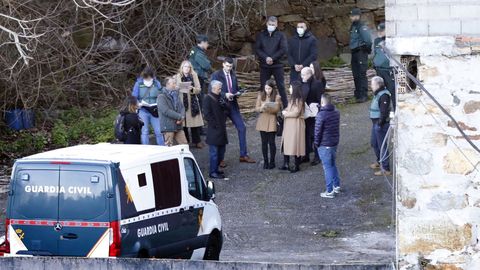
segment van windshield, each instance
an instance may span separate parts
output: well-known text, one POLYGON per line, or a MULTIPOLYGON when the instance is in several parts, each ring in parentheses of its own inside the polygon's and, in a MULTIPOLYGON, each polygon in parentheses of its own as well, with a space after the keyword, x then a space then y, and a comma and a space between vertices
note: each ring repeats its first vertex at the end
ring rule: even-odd
POLYGON ((58 196, 59 170, 51 169, 27 170, 19 170, 16 174, 13 189, 13 203, 12 214, 13 218, 26 219, 39 219, 56 220, 58 213, 58 196))

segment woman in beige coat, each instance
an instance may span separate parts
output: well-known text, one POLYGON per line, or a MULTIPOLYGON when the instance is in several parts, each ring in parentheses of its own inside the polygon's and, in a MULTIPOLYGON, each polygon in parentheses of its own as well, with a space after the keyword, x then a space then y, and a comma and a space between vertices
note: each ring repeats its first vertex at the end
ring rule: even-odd
POLYGON ((305 155, 305 132, 304 109, 304 101, 302 95, 302 87, 300 82, 294 80, 290 87, 290 91, 291 95, 288 106, 282 113, 284 118, 284 125, 282 139, 282 144, 284 155, 284 165, 279 169, 284 170, 289 170, 293 173, 298 172, 300 163, 301 157, 305 155), (290 156, 295 156, 295 162, 294 167, 290 169, 289 164, 290 156))
POLYGON ((189 61, 183 61, 179 69, 179 72, 174 76, 177 82, 177 86, 180 87, 180 98, 185 107, 185 115, 184 132, 188 141, 192 143, 197 148, 202 148, 205 146, 201 141, 200 133, 204 123, 200 103, 200 98, 201 86, 196 72, 193 70, 192 65, 189 61), (188 131, 189 127, 191 130, 191 140, 188 131))
POLYGON ((277 114, 281 108, 281 97, 277 93, 275 87, 275 83, 272 79, 265 83, 264 89, 260 91, 256 103, 256 111, 260 113, 257 121, 256 130, 260 132, 262 144, 262 151, 264 159, 264 169, 271 169, 275 168, 275 164, 276 146, 275 142, 277 127, 277 114), (270 149, 270 160, 268 155, 270 149))

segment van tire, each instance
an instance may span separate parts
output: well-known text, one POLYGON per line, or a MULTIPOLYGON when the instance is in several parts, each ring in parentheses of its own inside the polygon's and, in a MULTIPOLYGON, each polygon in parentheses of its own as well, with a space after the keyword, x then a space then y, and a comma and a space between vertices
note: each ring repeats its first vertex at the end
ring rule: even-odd
POLYGON ((221 248, 221 244, 219 235, 218 231, 215 231, 210 234, 205 251, 204 258, 202 259, 207 260, 211 260, 218 261, 219 259, 221 248))
POLYGON ((139 251, 137 255, 137 258, 149 258, 149 255, 147 250, 143 249, 139 251))

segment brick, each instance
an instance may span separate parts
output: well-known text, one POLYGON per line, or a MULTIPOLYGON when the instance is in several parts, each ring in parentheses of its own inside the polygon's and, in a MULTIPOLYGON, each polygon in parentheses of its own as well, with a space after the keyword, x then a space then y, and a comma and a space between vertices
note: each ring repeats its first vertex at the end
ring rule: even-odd
POLYGON ((417 12, 417 7, 415 6, 396 6, 398 7, 394 7, 388 8, 386 10, 386 19, 389 20, 416 20, 418 19, 417 12))
POLYGON ((456 35, 461 34, 461 22, 458 20, 432 20, 428 22, 428 28, 429 36, 444 35, 456 35))
POLYGON ((480 35, 480 19, 476 19, 478 20, 466 20, 468 21, 462 20, 462 34, 473 35, 480 35))
POLYGON ((454 5, 452 6, 451 7, 451 17, 454 18, 466 19, 473 18, 477 19, 480 15, 480 5, 454 5))
POLYGON ((442 5, 434 6, 430 5, 426 6, 427 5, 423 6, 418 6, 418 19, 421 20, 432 20, 449 19, 450 17, 450 6, 446 5, 442 5))
POLYGON ((428 25, 426 21, 398 21, 396 24, 396 35, 399 36, 427 36, 428 34, 428 25))

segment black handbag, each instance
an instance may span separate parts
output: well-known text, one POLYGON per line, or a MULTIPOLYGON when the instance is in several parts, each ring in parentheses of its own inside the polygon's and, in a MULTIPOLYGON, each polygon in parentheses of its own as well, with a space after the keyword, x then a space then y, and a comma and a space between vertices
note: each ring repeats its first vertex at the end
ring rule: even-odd
POLYGON ((283 117, 279 115, 278 114, 276 120, 277 126, 277 130, 276 135, 280 137, 283 135, 284 121, 283 117))

